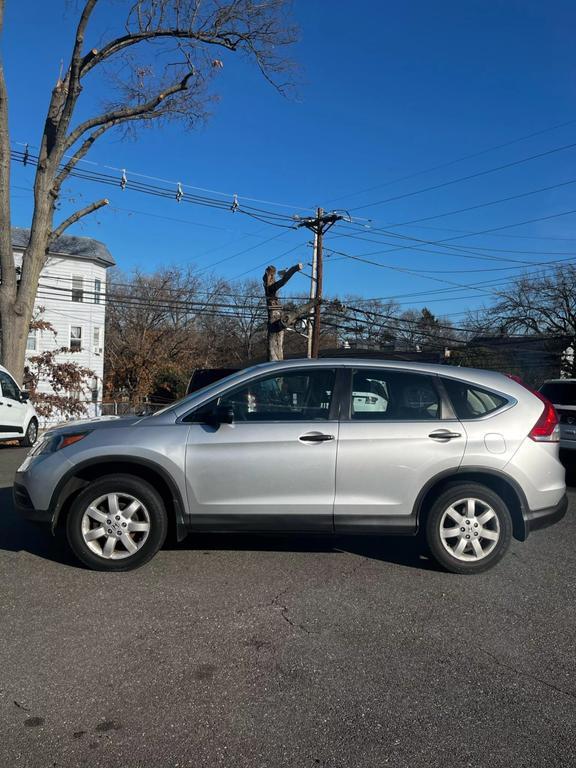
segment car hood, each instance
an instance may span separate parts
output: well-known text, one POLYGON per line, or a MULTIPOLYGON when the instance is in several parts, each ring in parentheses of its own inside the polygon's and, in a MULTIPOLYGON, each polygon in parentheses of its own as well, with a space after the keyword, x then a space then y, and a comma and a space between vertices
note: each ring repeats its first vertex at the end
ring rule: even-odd
POLYGON ((47 430, 48 434, 68 434, 77 432, 84 429, 88 430, 129 427, 145 420, 146 417, 138 416, 128 416, 124 417, 116 416, 103 416, 76 420, 57 425, 47 430))

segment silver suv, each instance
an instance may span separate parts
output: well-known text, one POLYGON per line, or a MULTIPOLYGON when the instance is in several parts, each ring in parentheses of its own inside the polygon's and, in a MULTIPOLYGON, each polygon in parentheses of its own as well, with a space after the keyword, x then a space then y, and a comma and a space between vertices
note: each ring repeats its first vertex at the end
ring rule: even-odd
POLYGON ((66 529, 68 541, 79 559, 93 569, 121 571, 134 568, 150 560, 163 544, 170 525, 179 540, 191 531, 291 531, 345 534, 425 534, 431 554, 448 570, 461 574, 485 571, 503 558, 513 536, 524 541, 531 531, 561 520, 567 506, 563 468, 558 459, 558 419, 551 404, 516 381, 494 372, 392 362, 329 359, 265 364, 240 371, 149 417, 77 423, 48 432, 29 454, 15 476, 15 505, 25 517, 66 529))

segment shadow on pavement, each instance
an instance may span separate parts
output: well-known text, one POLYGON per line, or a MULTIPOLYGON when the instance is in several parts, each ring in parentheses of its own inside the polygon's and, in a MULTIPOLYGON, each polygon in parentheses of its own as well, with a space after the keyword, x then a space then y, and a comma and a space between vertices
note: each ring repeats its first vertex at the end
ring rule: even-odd
POLYGON ((47 526, 32 523, 22 519, 15 511, 13 505, 11 487, 0 488, 0 550, 16 552, 25 551, 42 558, 69 565, 78 565, 77 561, 61 537, 54 537, 47 526))
MULTIPOLYGON (((416 537, 367 537, 316 535, 231 534, 192 534, 178 544, 167 544, 165 548, 174 550, 291 552, 314 553, 346 552, 377 560, 425 570, 439 570, 433 561, 423 556, 422 542, 416 537)), ((0 550, 15 552, 24 551, 41 558, 76 567, 82 567, 69 549, 62 535, 54 537, 47 526, 33 524, 19 517, 13 507, 11 487, 0 488, 0 550)))
MULTIPOLYGON (((434 561, 425 555, 425 548, 421 537, 333 536, 317 534, 285 535, 236 533, 220 534, 192 533, 179 544, 167 543, 164 548, 174 550, 291 552, 314 553, 347 552, 373 559, 423 570, 440 570, 434 561)), ((36 556, 75 567, 82 567, 70 551, 62 535, 54 537, 46 526, 32 524, 20 518, 13 508, 11 487, 0 488, 0 550, 13 551, 25 551, 36 556)), ((576 457, 570 452, 561 452, 561 458, 566 470, 566 482, 569 487, 576 488, 576 457)))

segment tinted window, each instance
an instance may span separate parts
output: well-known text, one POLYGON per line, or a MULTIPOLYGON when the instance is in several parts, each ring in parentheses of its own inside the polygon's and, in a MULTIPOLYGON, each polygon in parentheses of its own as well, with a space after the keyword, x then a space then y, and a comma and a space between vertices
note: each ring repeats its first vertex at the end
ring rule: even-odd
POLYGON ((17 386, 10 376, 4 372, 0 370, 0 383, 2 395, 10 399, 17 400, 19 399, 19 390, 17 386))
POLYGON ((506 398, 489 391, 482 389, 468 383, 449 379, 442 379, 454 409, 456 416, 460 419, 472 419, 481 417, 491 413, 504 406, 507 402, 506 398))
POLYGON ((576 405, 576 382, 572 381, 561 382, 546 382, 539 391, 553 403, 568 405, 576 405))
MULTIPOLYGON (((201 409, 202 413, 216 405, 225 408, 232 408, 235 421, 277 421, 322 420, 328 419, 335 378, 335 369, 321 369, 309 371, 294 371, 262 378, 239 387, 221 396, 201 409)), ((197 422, 199 413, 196 418, 191 418, 197 422)))
POLYGON ((376 420, 427 420, 440 418, 440 400, 431 376, 384 369, 358 369, 353 372, 352 403, 351 413, 353 419, 376 420))

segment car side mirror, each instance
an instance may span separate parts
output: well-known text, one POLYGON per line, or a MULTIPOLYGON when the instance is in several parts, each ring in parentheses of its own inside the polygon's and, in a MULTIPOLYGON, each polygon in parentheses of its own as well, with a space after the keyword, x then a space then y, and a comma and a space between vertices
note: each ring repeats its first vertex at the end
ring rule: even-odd
POLYGON ((30 393, 26 391, 22 390, 21 389, 19 396, 20 401, 23 403, 29 401, 30 397, 30 393))
POLYGON ((211 412, 206 415, 204 422, 216 428, 223 424, 232 424, 234 421, 234 409, 230 406, 216 406, 211 412))

